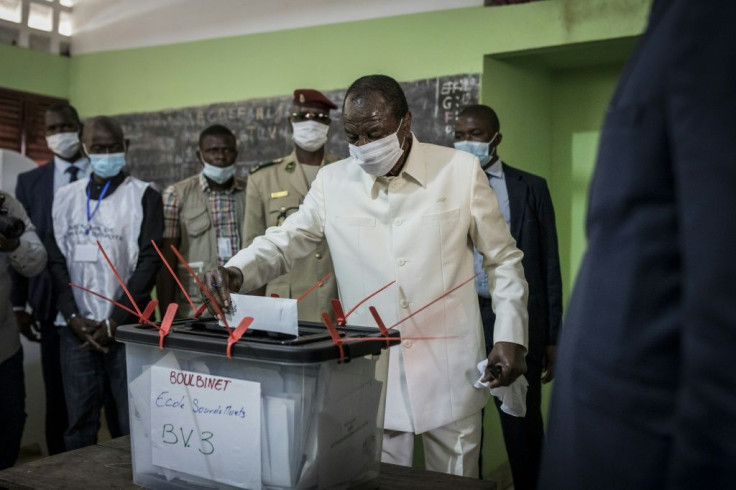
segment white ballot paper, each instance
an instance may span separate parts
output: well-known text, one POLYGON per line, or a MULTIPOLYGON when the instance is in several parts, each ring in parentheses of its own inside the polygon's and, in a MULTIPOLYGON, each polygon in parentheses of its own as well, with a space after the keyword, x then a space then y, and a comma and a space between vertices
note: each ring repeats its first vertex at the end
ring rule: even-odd
POLYGON ((260 383, 156 366, 151 368, 151 387, 150 396, 152 460, 154 465, 224 484, 250 489, 261 490, 261 444, 253 444, 261 438, 261 390, 260 383))
MULTIPOLYGON (((252 317, 255 319, 248 329, 288 334, 298 337, 298 322, 297 299, 277 298, 236 294, 232 293, 231 302, 235 307, 235 311, 225 315, 230 326, 235 329, 244 317, 252 317)), ((219 325, 224 325, 221 319, 219 325)))

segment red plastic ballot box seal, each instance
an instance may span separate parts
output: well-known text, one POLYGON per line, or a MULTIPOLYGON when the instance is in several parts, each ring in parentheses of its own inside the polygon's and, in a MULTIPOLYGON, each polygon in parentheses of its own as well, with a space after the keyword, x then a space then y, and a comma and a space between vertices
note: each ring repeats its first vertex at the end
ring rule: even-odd
MULTIPOLYGON (((231 294, 231 312, 224 315, 229 325, 239 325, 242 319, 250 316, 254 319, 248 329, 255 330, 280 333, 298 337, 298 312, 296 299, 266 297, 236 294, 231 294)), ((222 319, 219 324, 223 325, 222 319)))

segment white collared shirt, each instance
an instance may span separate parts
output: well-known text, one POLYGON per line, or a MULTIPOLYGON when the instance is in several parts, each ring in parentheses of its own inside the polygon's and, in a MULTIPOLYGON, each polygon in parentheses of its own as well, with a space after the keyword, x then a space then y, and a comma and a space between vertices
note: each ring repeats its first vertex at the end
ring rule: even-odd
MULTIPOLYGON (((510 205, 507 186, 504 173, 501 159, 499 158, 491 165, 484 170, 489 179, 489 182, 493 190, 500 209, 507 225, 510 226, 510 205)), ((483 256, 474 249, 474 268, 477 275, 475 279, 476 289, 479 296, 488 299, 492 298, 489 291, 489 281, 486 273, 482 268, 483 256)))
POLYGON ((328 241, 343 308, 350 309, 366 297, 393 281, 393 285, 356 310, 349 318, 350 325, 372 326, 376 325, 368 307, 375 306, 387 327, 414 314, 396 327, 404 337, 401 346, 391 347, 384 427, 394 430, 423 432, 452 423, 477 412, 485 405, 487 394, 472 387, 477 375, 476 365, 485 355, 481 318, 473 278, 473 245, 484 254, 484 271, 492 273, 496 322, 493 340, 528 345, 527 310, 527 287, 521 264, 522 253, 516 247, 477 158, 465 152, 422 143, 415 139, 400 175, 392 178, 368 176, 351 157, 322 168, 298 211, 289 216, 280 227, 273 227, 225 264, 244 271, 242 291, 252 290, 288 271, 295 260, 311 253, 324 237, 328 241))
POLYGON ((84 180, 88 179, 92 172, 90 162, 88 158, 84 156, 72 163, 63 159, 57 155, 54 155, 54 195, 62 187, 70 183, 71 174, 66 172, 67 169, 73 165, 80 169, 77 174, 77 180, 84 180))
POLYGON ((509 225, 510 223, 510 207, 507 187, 501 159, 499 158, 489 167, 484 170, 489 177, 489 182, 496 196, 500 208, 504 217, 505 222, 509 225))

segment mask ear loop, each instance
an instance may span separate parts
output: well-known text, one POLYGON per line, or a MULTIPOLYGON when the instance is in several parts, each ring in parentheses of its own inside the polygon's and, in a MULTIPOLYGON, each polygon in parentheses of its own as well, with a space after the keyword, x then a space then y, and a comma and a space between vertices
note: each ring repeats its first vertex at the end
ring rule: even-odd
POLYGON ((497 137, 498 137, 499 133, 497 130, 494 135, 490 141, 488 142, 489 150, 489 154, 491 157, 491 159, 496 152, 497 151, 495 146, 493 147, 494 151, 494 153, 491 153, 491 149, 490 145, 494 142, 497 137))
POLYGON ((498 157, 497 156, 497 151, 496 147, 494 147, 494 151, 492 154, 490 145, 493 143, 499 134, 498 130, 496 132, 490 141, 487 143, 488 147, 488 155, 489 159, 487 163, 481 166, 484 171, 491 167, 492 165, 491 161, 492 163, 494 160, 494 156, 498 157))
MULTIPOLYGON (((403 123, 403 122, 404 117, 406 116, 402 117, 398 126, 397 129, 394 134, 397 134, 400 130, 403 123)), ((404 137, 404 139, 400 144, 400 148, 403 152, 403 146, 406 141, 406 137, 404 137)))

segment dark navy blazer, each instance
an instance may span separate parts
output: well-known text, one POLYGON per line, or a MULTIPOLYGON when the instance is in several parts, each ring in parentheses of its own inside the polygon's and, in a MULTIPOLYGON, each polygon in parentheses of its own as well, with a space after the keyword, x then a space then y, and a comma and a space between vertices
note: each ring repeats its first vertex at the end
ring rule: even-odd
POLYGON ((736 210, 736 35, 736 1, 655 0, 647 30, 624 71, 605 118, 595 173, 591 184, 587 227, 588 247, 571 299, 560 345, 557 379, 554 391, 541 488, 733 488, 736 483, 736 210))
MULTIPOLYGON (((528 308, 529 318, 529 346, 528 357, 541 363, 544 345, 556 345, 561 322, 562 310, 562 288, 555 218, 551 197, 545 179, 535 175, 515 168, 503 163, 504 176, 509 199, 510 219, 510 231, 518 247, 524 254, 522 261, 525 277, 529 286, 528 308)), ((488 346, 493 346, 492 331, 486 331, 486 341, 488 346)))

